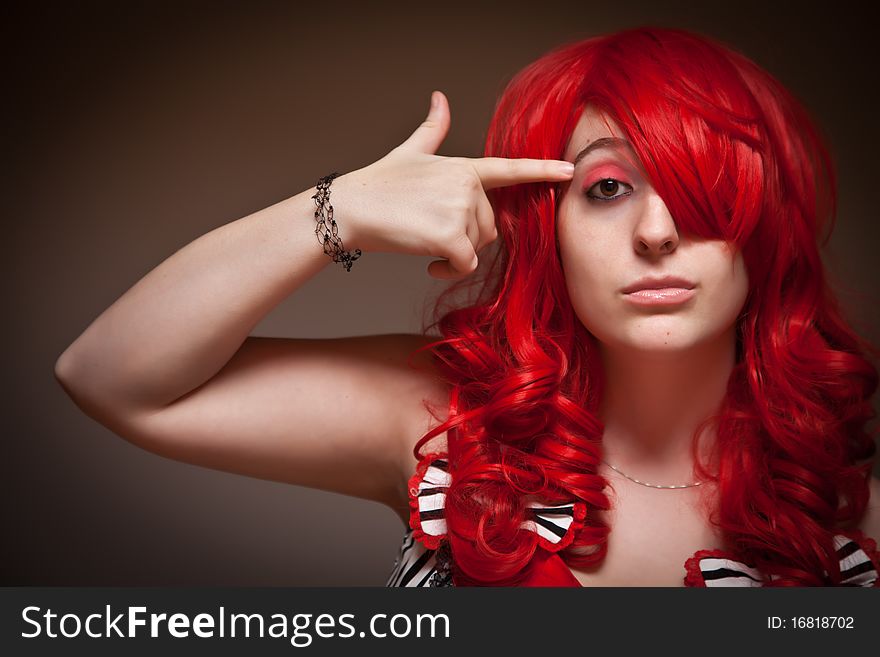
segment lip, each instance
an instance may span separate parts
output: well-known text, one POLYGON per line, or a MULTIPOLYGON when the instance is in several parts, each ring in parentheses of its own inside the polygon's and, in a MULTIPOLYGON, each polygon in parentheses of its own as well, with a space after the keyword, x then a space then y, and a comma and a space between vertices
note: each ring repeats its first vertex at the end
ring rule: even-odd
POLYGON ((662 277, 645 277, 626 287, 621 290, 624 295, 645 290, 659 290, 672 288, 675 289, 692 290, 695 286, 695 284, 683 278, 674 276, 666 276, 662 277))
POLYGON ((623 289, 622 292, 627 300, 637 305, 644 306, 673 306, 685 303, 695 295, 695 284, 683 278, 671 276, 657 278, 655 277, 644 278, 623 289))
POLYGON ((672 306, 682 304, 692 298, 695 294, 695 289, 675 288, 663 288, 659 289, 644 289, 625 294, 624 298, 637 305, 644 306, 672 306))

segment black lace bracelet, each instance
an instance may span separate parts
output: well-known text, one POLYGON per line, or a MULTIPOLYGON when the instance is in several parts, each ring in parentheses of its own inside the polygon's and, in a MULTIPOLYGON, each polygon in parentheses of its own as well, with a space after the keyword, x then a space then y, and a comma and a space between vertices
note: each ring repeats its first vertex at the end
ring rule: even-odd
POLYGON ((317 222, 315 233, 319 243, 323 245, 324 253, 332 258, 333 262, 341 262, 347 271, 351 270, 352 263, 362 255, 361 249, 355 249, 353 253, 344 249, 343 242, 339 237, 337 224, 333 216, 334 210, 329 200, 330 194, 330 187, 332 180, 340 175, 337 171, 320 178, 316 186, 317 191, 313 197, 316 205, 315 218, 317 222))

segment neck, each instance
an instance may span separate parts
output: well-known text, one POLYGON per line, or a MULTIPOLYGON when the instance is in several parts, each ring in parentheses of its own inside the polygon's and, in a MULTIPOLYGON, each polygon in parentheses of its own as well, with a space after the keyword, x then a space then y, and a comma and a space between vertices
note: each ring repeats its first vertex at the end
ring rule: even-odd
MULTIPOLYGON (((645 352, 614 349, 602 344, 602 358, 605 375, 605 387, 599 413, 604 426, 603 445, 604 459, 625 472, 640 479, 663 484, 680 484, 693 482, 692 441, 697 426, 720 408, 735 361, 735 334, 732 330, 719 339, 701 344, 688 350, 671 353, 645 352)), ((701 451, 709 450, 715 439, 715 427, 709 426, 701 437, 701 451)))

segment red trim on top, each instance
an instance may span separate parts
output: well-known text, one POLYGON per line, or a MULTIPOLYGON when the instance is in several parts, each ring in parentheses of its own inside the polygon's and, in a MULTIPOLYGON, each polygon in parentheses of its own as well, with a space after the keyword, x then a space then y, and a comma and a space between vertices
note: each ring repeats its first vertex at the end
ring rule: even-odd
POLYGON ((880 588, 880 552, 878 552, 876 541, 859 529, 852 529, 848 530, 838 529, 834 533, 844 535, 857 543, 869 558, 874 568, 878 575, 871 587, 880 588))
POLYGON ((561 539, 557 543, 553 543, 541 536, 536 532, 539 547, 549 552, 553 553, 558 552, 572 543, 576 534, 583 526, 586 515, 586 504, 580 500, 573 503, 573 519, 566 532, 561 539))
MULTIPOLYGON (((685 563, 686 574, 684 579, 685 587, 707 587, 699 563, 702 558, 719 558, 728 559, 746 565, 742 560, 732 553, 722 550, 716 549, 712 550, 699 550, 690 558, 685 563)), ((878 575, 871 587, 880 588, 880 552, 877 548, 877 542, 872 538, 867 536, 859 529, 846 530, 842 529, 834 529, 834 535, 843 535, 856 542, 858 546, 862 549, 871 561, 874 568, 878 575)))
POLYGON ((426 471, 432 462, 439 459, 449 462, 447 455, 443 453, 430 453, 423 456, 417 463, 416 471, 410 478, 408 482, 408 494, 410 510, 410 518, 409 523, 412 530, 414 539, 420 542, 428 549, 436 550, 446 535, 434 535, 426 534, 422 529, 420 521, 420 514, 418 500, 419 485, 423 479, 426 471))
POLYGON ((694 555, 686 560, 685 565, 686 574, 684 578, 684 585, 687 587, 706 587, 706 583, 700 565, 700 560, 704 558, 720 558, 735 561, 744 565, 748 566, 735 555, 728 551, 720 549, 702 549, 695 552, 694 555))

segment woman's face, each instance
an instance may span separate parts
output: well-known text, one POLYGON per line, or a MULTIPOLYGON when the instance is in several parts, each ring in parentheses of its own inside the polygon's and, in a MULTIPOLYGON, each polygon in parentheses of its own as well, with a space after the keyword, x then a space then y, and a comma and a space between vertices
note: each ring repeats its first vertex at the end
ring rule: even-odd
POLYGON ((582 115, 563 158, 572 162, 581 153, 572 181, 562 187, 557 212, 557 233, 562 264, 571 301, 580 321, 599 341, 610 348, 654 352, 678 352, 714 339, 731 330, 744 304, 748 290, 748 279, 742 256, 721 240, 709 240, 681 234, 665 204, 649 183, 617 124, 589 107, 582 115), (666 276, 681 279, 663 281, 666 276))

